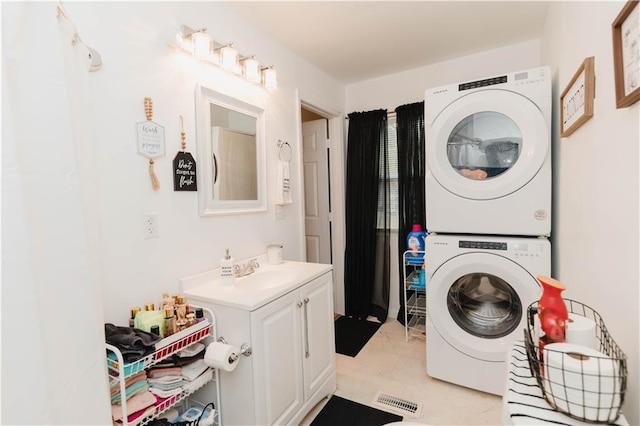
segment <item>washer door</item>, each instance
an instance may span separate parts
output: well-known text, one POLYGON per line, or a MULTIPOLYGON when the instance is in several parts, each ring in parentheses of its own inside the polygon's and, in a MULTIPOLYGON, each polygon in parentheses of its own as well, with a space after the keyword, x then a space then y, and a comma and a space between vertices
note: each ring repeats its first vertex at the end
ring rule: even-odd
POLYGON ((430 173, 440 185, 457 196, 474 200, 489 200, 506 196, 525 186, 538 172, 543 164, 550 146, 550 132, 541 111, 531 100, 514 92, 493 89, 477 91, 461 97, 450 104, 434 119, 427 136, 427 161, 430 173))
POLYGON ((468 356, 486 361, 499 362, 504 361, 506 352, 517 339, 521 338, 526 324, 526 308, 540 297, 540 288, 535 278, 517 263, 498 255, 477 252, 458 255, 450 259, 433 272, 427 288, 427 314, 437 331, 448 344, 468 356))

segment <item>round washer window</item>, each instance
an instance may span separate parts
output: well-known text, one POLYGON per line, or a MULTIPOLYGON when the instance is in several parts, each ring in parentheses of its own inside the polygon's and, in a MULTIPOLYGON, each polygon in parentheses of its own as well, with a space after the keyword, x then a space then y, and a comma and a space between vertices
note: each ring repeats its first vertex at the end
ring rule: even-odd
POLYGON ((447 156, 450 164, 458 173, 467 178, 475 180, 488 179, 502 174, 515 164, 520 154, 522 141, 522 134, 516 123, 506 115, 492 111, 485 111, 469 115, 459 122, 450 133, 447 144, 447 156))
POLYGON ((513 288, 504 280, 494 275, 485 273, 471 273, 458 278, 449 289, 447 301, 449 313, 458 326, 467 332, 477 337, 493 339, 500 338, 509 334, 520 324, 522 313, 522 302, 513 288))

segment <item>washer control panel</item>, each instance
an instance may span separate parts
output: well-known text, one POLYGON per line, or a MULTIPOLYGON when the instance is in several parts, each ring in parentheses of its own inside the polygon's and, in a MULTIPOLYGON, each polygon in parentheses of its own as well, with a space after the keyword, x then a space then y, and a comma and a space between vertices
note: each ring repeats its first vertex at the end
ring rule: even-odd
POLYGON ((479 250, 489 250, 507 252, 511 256, 518 258, 538 257, 545 251, 543 244, 533 241, 529 243, 525 242, 511 242, 489 241, 484 241, 458 240, 458 247, 462 249, 479 250))

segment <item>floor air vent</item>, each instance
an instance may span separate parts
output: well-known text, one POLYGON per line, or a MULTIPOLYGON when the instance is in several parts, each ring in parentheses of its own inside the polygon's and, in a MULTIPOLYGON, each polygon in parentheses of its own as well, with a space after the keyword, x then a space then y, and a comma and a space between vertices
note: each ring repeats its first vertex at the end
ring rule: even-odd
POLYGON ((402 416, 408 415, 412 417, 419 417, 421 409, 421 405, 417 403, 400 398, 378 391, 374 399, 374 404, 392 411, 402 416))

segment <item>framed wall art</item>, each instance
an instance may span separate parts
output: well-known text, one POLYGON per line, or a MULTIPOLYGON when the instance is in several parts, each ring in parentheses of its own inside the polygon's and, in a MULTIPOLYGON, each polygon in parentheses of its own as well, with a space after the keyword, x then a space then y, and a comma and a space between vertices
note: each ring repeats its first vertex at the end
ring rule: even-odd
POLYGON ((621 11, 612 24, 616 104, 617 108, 622 108, 630 106, 640 99, 640 8, 638 0, 628 0, 623 7, 621 11))
POLYGON ((594 113, 595 83, 595 57, 587 57, 582 63, 560 96, 561 109, 560 113, 561 117, 561 137, 566 137, 575 132, 578 128, 592 117, 594 113))

